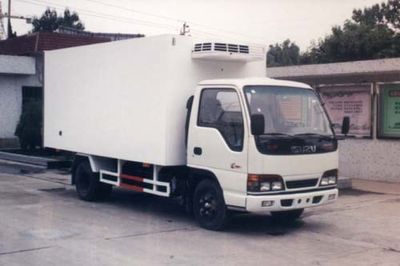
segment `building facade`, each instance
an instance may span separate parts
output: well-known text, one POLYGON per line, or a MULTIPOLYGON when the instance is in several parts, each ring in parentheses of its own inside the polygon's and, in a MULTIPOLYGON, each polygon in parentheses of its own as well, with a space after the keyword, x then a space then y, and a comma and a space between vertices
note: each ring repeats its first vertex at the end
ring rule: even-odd
POLYGON ((12 56, 0 55, 0 147, 7 148, 17 147, 18 141, 14 134, 18 122, 21 114, 23 98, 23 91, 32 90, 42 86, 42 83, 37 74, 35 57, 19 56, 12 56))
POLYGON ((343 116, 350 116, 351 126, 348 138, 339 142, 339 169, 340 175, 355 178, 396 182, 400 182, 400 58, 372 60, 314 65, 307 65, 267 68, 267 76, 273 78, 293 80, 307 83, 314 87, 319 93, 334 125, 335 131, 339 133, 343 116))

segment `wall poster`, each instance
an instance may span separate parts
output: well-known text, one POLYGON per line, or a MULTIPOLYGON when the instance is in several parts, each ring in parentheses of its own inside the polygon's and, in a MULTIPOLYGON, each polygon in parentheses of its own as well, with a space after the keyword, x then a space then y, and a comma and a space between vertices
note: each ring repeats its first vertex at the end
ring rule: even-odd
POLYGON ((372 113, 371 109, 372 95, 372 84, 352 84, 350 85, 336 85, 320 87, 318 90, 325 105, 327 111, 334 126, 335 133, 341 134, 341 128, 344 115, 350 117, 350 127, 349 136, 364 137, 372 137, 371 122, 372 113))
POLYGON ((378 137, 389 137, 400 138, 400 83, 392 83, 390 84, 379 84, 379 91, 380 92, 379 99, 379 117, 378 115, 379 122, 378 137))

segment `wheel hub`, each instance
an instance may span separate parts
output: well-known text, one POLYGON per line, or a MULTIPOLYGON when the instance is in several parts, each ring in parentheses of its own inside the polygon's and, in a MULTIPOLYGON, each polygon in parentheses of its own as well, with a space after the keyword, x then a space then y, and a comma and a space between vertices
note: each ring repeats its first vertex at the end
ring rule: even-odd
POLYGON ((216 201, 213 195, 212 195, 208 193, 201 197, 199 202, 200 204, 200 215, 204 217, 211 218, 212 218, 215 216, 216 212, 216 201))

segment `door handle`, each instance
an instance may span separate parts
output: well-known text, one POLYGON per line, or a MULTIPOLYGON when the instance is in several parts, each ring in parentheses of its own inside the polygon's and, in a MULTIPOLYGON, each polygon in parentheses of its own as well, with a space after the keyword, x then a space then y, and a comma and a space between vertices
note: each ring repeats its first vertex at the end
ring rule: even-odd
POLYGON ((202 153, 202 148, 198 147, 194 147, 194 150, 193 151, 195 155, 201 155, 202 153))
POLYGON ((241 167, 242 166, 235 164, 237 163, 232 163, 231 166, 232 169, 240 169, 241 167))

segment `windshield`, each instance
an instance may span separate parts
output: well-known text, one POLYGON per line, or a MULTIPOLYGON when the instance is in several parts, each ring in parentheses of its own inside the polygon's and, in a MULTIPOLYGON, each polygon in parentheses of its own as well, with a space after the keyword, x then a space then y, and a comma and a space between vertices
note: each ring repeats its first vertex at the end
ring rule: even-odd
POLYGON ((264 135, 291 135, 314 134, 319 135, 332 136, 332 132, 329 121, 325 113, 317 96, 313 90, 307 89, 288 87, 264 86, 245 86, 244 90, 249 109, 251 114, 263 114, 265 121, 265 126, 264 135))

